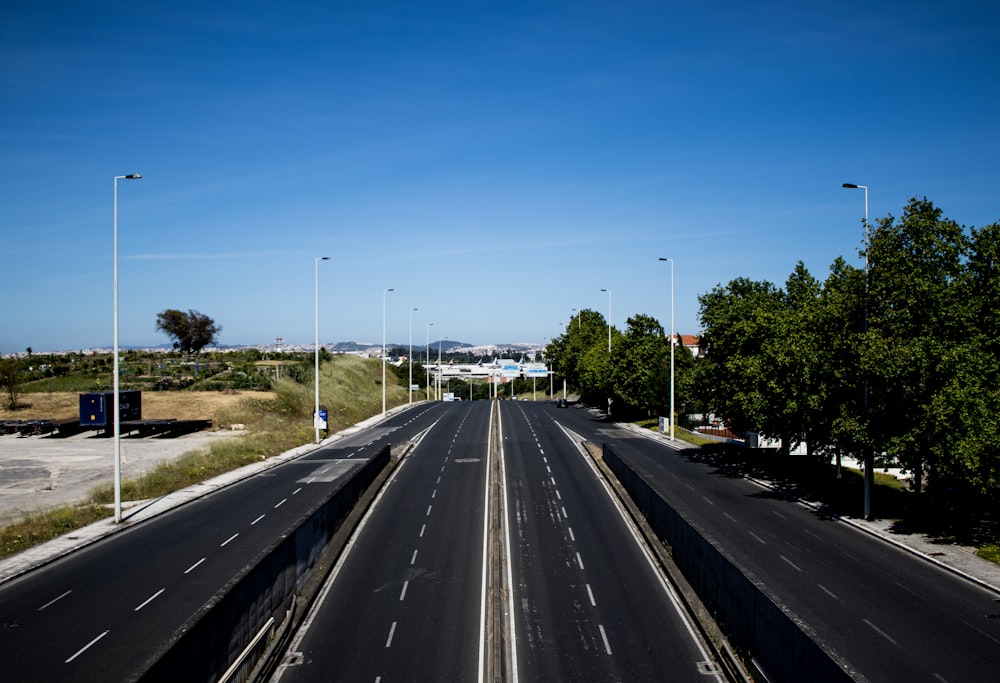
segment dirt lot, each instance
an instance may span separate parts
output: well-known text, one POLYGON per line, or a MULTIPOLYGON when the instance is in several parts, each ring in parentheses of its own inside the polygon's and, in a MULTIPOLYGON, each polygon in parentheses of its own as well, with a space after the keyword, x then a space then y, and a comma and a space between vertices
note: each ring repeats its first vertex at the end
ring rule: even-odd
MULTIPOLYGON (((23 514, 83 500, 95 485, 112 480, 114 464, 113 439, 87 432, 69 437, 0 435, 0 525, 16 520, 23 514)), ((260 393, 228 394, 217 392, 144 392, 142 396, 142 418, 212 419, 215 429, 170 439, 124 436, 121 441, 123 479, 134 478, 161 463, 206 446, 213 440, 238 437, 242 432, 229 430, 229 425, 217 425, 216 412, 248 396, 264 396, 260 393)), ((20 403, 28 406, 17 411, 0 410, 0 419, 30 420, 35 419, 57 419, 79 416, 79 393, 34 393, 22 395, 20 403)))
MULTIPOLYGON (((218 408, 230 406, 248 395, 264 397, 271 395, 254 392, 228 394, 220 392, 208 392, 169 391, 165 392, 142 392, 142 415, 144 419, 172 418, 181 419, 213 419, 218 408)), ((66 392, 64 393, 24 393, 19 398, 19 404, 25 406, 16 411, 11 411, 5 402, 0 409, 0 419, 28 420, 37 419, 60 419, 79 415, 79 393, 66 392)))

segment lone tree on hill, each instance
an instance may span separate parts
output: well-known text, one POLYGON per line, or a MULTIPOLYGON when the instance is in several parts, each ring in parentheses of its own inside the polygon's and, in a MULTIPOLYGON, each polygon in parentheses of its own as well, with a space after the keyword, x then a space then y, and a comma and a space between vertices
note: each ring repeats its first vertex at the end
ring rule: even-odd
POLYGON ((206 346, 215 343, 222 328, 216 324, 212 318, 195 310, 188 310, 186 313, 175 309, 168 309, 157 314, 156 329, 165 333, 174 340, 173 347, 184 353, 197 353, 206 346))
POLYGON ((12 358, 0 359, 0 385, 6 395, 7 403, 10 410, 16 410, 18 407, 18 397, 21 392, 21 388, 22 378, 20 365, 16 359, 12 358))

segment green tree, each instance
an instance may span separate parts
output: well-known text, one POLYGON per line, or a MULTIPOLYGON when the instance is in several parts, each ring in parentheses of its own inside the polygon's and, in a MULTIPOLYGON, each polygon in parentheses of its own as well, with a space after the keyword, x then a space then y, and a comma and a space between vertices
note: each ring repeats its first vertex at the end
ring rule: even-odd
POLYGON ((956 318, 955 328, 957 336, 942 353, 941 362, 947 377, 931 400, 928 419, 935 467, 931 473, 947 486, 960 482, 971 491, 995 494, 1000 488, 1000 323, 995 312, 1000 290, 1000 224, 995 223, 981 229, 973 229, 970 234, 968 259, 964 263, 964 275, 954 283, 956 290, 952 312, 956 318))
MULTIPOLYGON (((608 329, 606 319, 598 312, 588 309, 584 309, 571 318, 563 334, 553 339, 545 350, 545 357, 552 361, 554 372, 566 380, 568 386, 579 393, 584 401, 604 404, 612 389, 611 365, 608 350, 608 329)), ((617 331, 613 330, 613 339, 617 337, 617 331)))
POLYGON ((878 449, 894 456, 913 476, 918 491, 925 471, 936 471, 949 456, 938 440, 945 431, 941 413, 931 409, 954 382, 958 365, 971 357, 962 351, 969 333, 968 308, 960 283, 965 275, 965 264, 970 251, 969 237, 959 224, 942 218, 942 211, 927 200, 911 199, 898 222, 891 215, 878 221, 870 239, 869 323, 863 359, 868 367, 862 369, 871 377, 869 439, 878 449))
POLYGON ((18 406, 18 398, 21 392, 22 376, 20 364, 15 358, 8 358, 6 359, 0 359, 0 384, 6 394, 7 402, 10 410, 16 410, 18 406))
POLYGON ((701 343, 706 347, 706 356, 698 366, 699 399, 703 405, 725 418, 730 427, 738 431, 755 431, 771 436, 784 437, 785 426, 774 417, 779 412, 774 408, 784 401, 784 390, 772 372, 775 335, 779 332, 782 293, 769 282, 738 278, 699 297, 702 327, 701 343))
POLYGON ((156 329, 165 333, 174 340, 173 347, 183 353, 198 353, 204 347, 216 342, 222 329, 212 318, 195 310, 188 310, 186 313, 175 309, 167 309, 157 314, 156 329))
POLYGON ((648 414, 667 409, 669 404, 669 342, 660 323, 650 316, 640 314, 628 318, 626 330, 613 348, 612 383, 616 398, 628 406, 640 409, 648 414))
POLYGON ((839 473, 840 456, 845 453, 861 454, 866 435, 867 414, 864 407, 865 401, 866 383, 860 372, 860 354, 865 326, 864 299, 865 280, 863 270, 848 265, 843 258, 838 257, 831 266, 818 302, 814 322, 819 360, 823 368, 821 406, 807 438, 835 454, 839 473))

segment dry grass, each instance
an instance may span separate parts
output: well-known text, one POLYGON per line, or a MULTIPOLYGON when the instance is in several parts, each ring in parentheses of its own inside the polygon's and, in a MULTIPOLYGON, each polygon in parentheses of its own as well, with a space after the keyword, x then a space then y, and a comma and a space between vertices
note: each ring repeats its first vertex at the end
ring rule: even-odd
MULTIPOLYGON (((180 420, 191 419, 212 419, 217 426, 216 415, 227 411, 245 398, 250 397, 266 400, 273 398, 275 394, 268 392, 239 392, 233 393, 186 391, 142 392, 142 414, 144 419, 176 418, 180 420)), ((12 412, 5 404, 0 409, 0 419, 30 420, 35 419, 58 419, 79 416, 79 392, 22 393, 18 403, 24 407, 12 412)))

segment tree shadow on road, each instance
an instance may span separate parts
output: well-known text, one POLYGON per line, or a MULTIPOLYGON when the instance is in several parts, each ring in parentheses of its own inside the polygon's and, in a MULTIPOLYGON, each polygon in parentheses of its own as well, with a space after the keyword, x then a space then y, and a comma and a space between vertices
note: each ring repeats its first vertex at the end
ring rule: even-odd
MULTIPOLYGON (((823 514, 851 518, 861 518, 864 513, 864 494, 863 473, 843 467, 839 473, 836 466, 811 457, 799 455, 791 456, 744 448, 727 444, 700 447, 688 455, 691 459, 711 464, 720 477, 748 476, 771 483, 773 489, 754 495, 761 497, 808 501, 817 505, 823 514)), ((924 534, 935 543, 979 546, 1000 541, 1000 515, 998 501, 955 487, 939 490, 932 489, 919 494, 887 483, 880 483, 878 477, 871 493, 871 512, 876 518, 893 520, 889 531, 898 534, 924 534)))

